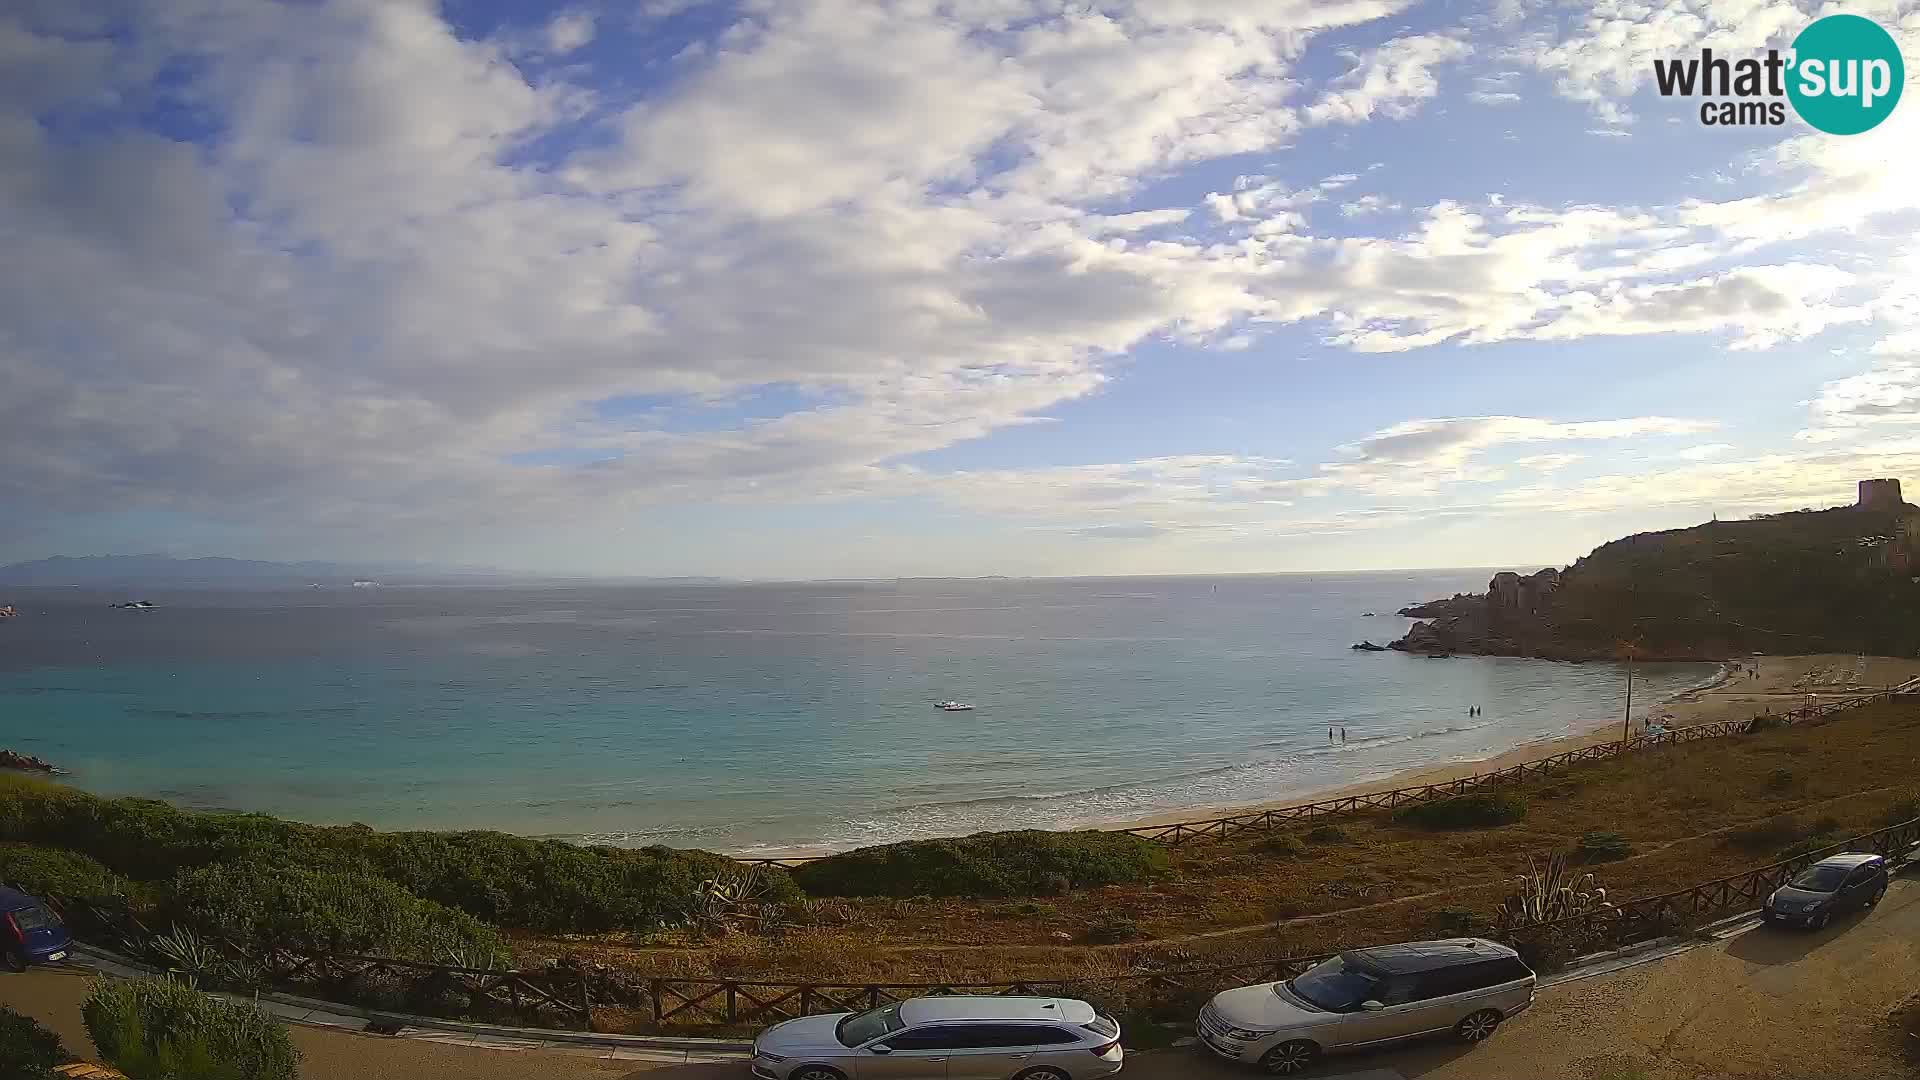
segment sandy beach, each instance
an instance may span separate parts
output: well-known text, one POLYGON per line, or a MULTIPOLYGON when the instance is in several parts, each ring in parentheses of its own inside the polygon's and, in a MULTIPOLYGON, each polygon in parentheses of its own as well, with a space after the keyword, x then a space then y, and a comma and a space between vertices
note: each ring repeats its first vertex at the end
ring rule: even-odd
MULTIPOLYGON (((1796 706, 1875 693, 1920 675, 1920 659, 1833 654, 1757 656, 1726 664, 1712 682, 1668 699, 1634 704, 1633 730, 1641 731, 1643 718, 1672 727, 1689 726, 1788 710, 1796 706)), ((1230 806, 1196 806, 1143 818, 1104 822, 1090 828, 1121 829, 1209 819, 1362 793, 1443 782, 1509 767, 1554 754, 1621 739, 1622 718, 1597 719, 1586 731, 1558 738, 1531 741, 1494 756, 1412 769, 1361 784, 1302 792, 1281 800, 1230 806)), ((754 858, 810 858, 834 853, 832 849, 797 847, 774 852, 755 851, 754 858)))
MULTIPOLYGON (((1787 710, 1800 705, 1876 693, 1920 674, 1920 659, 1831 654, 1791 656, 1760 656, 1726 664, 1713 682, 1669 699, 1634 707, 1633 730, 1641 730, 1643 717, 1670 727, 1690 726, 1787 710)), ((1585 732, 1558 738, 1528 742, 1491 757, 1407 770, 1373 782, 1313 792, 1282 800, 1235 807, 1200 808, 1105 825, 1116 829, 1207 819, 1361 793, 1444 782, 1508 767, 1571 750, 1618 740, 1623 735, 1620 717, 1598 721, 1585 732)))

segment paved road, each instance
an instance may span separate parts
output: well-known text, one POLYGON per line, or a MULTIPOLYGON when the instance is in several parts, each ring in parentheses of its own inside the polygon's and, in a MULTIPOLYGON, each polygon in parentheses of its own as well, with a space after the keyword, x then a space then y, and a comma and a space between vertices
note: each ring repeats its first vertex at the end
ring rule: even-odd
MULTIPOLYGON (((1894 1057, 1885 1019, 1914 990, 1920 954, 1920 881, 1901 880, 1871 915, 1851 916, 1816 934, 1760 928, 1664 960, 1543 990, 1536 1006, 1476 1049, 1441 1043, 1336 1059, 1320 1072, 1327 1080, 1349 1074, 1381 1080, 1529 1080, 1547 1076, 1583 1080, 1853 1080, 1920 1076, 1894 1057)), ((556 1080, 741 1080, 741 1064, 661 1065, 548 1051, 508 1052, 295 1027, 307 1080, 507 1080, 534 1076, 556 1080)), ((48 1022, 76 1049, 89 1050, 77 1011, 87 980, 64 972, 38 971, 23 975, 0 975, 0 1002, 48 1022)), ((1133 1055, 1124 1074, 1132 1080, 1246 1080, 1255 1073, 1222 1063, 1195 1049, 1133 1055)))

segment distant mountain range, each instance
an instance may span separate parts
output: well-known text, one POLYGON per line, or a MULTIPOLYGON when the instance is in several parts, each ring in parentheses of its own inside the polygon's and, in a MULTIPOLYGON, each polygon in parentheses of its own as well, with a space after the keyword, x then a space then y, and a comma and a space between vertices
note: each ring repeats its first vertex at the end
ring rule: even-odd
MULTIPOLYGON (((547 584, 560 579, 485 567, 454 567, 405 562, 356 564, 320 561, 283 562, 216 557, 180 558, 156 554, 93 556, 58 556, 0 566, 0 586, 33 586, 227 588, 351 587, 355 581, 372 581, 382 585, 547 584)), ((627 578, 597 580, 628 584, 719 584, 724 578, 627 578)))

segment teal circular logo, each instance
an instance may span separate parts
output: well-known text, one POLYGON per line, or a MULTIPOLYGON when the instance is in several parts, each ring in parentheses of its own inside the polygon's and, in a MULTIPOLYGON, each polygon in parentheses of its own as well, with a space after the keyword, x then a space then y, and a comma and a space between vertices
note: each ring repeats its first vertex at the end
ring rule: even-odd
POLYGON ((1890 115, 1901 96, 1905 80, 1904 64, 1896 41, 1885 29, 1867 18, 1847 13, 1820 18, 1805 28, 1794 41, 1787 92, 1796 112, 1813 127, 1829 134, 1848 135, 1869 131, 1890 115))

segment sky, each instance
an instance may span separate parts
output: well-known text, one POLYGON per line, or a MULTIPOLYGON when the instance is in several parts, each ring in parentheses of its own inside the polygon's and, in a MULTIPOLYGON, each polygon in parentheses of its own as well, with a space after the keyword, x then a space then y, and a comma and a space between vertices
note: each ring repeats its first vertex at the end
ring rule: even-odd
POLYGON ((1336 0, 613 0, 552 5, 485 0, 14 0, 0 12, 0 558, 125 552, 477 564, 561 574, 823 577, 1212 573, 1563 564, 1617 535, 1851 500, 1856 479, 1920 473, 1920 100, 1863 135, 1828 136, 1807 125, 1703 127, 1695 103, 1653 91, 1654 59, 1783 49, 1819 14, 1862 13, 1893 32, 1918 77, 1920 3, 1336 0))

